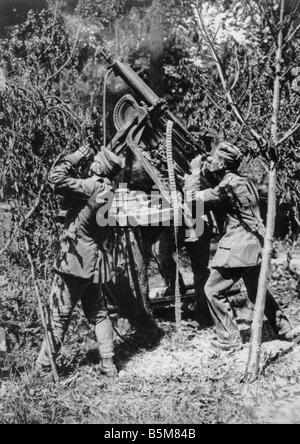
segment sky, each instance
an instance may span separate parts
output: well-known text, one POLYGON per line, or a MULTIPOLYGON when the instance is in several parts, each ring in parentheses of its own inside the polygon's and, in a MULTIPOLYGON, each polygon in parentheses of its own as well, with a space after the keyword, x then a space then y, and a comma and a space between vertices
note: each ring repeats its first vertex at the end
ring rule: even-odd
POLYGON ((23 22, 27 15, 27 12, 31 9, 41 9, 46 6, 47 2, 46 0, 0 0, 0 37, 4 35, 6 26, 10 26, 23 22))

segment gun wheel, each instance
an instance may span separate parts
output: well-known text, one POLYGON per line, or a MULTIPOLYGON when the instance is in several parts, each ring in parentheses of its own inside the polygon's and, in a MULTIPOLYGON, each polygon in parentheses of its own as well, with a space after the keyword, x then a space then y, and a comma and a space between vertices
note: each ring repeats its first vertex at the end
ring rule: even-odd
POLYGON ((130 95, 126 95, 121 98, 115 107, 113 115, 114 124, 117 131, 121 130, 125 126, 138 115, 137 111, 138 105, 134 98, 130 95))

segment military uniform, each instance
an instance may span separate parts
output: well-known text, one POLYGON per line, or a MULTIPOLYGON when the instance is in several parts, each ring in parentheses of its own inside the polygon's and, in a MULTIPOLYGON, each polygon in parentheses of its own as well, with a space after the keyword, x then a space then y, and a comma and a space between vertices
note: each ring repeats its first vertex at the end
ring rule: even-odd
MULTIPOLYGON (((191 261, 191 265, 193 273, 199 319, 203 323, 211 322, 211 319, 206 300, 204 291, 204 287, 209 274, 208 269, 210 252, 211 232, 208 224, 204 224, 204 234, 195 242, 191 242, 185 243, 185 227, 179 231, 179 248, 185 246, 191 261)), ((168 291, 173 295, 175 291, 176 273, 176 263, 174 258, 175 246, 173 229, 167 229, 165 228, 154 245, 153 249, 159 265, 162 276, 166 283, 168 291)), ((181 293, 184 294, 186 290, 185 284, 181 272, 179 277, 181 293)))
MULTIPOLYGON (((204 201, 205 212, 218 208, 222 210, 226 216, 224 226, 224 234, 220 240, 216 254, 211 264, 211 273, 205 287, 205 291, 216 329, 218 340, 223 344, 235 344, 241 342, 240 333, 226 294, 239 279, 243 279, 248 292, 249 299, 254 303, 256 298, 262 255, 263 241, 265 229, 260 216, 258 195, 254 186, 250 181, 234 172, 227 172, 217 187, 194 193, 191 199, 204 201)), ((274 330, 279 335, 285 337, 292 329, 289 321, 269 291, 266 300, 265 314, 274 330)))
MULTIPOLYGON (((50 172, 50 180, 53 184, 56 192, 64 196, 69 202, 63 233, 60 242, 60 251, 54 268, 57 275, 50 296, 51 322, 51 333, 56 355, 63 341, 73 310, 80 299, 81 300, 84 312, 90 323, 94 325, 101 358, 110 360, 113 356, 113 330, 101 289, 103 278, 101 271, 103 260, 103 243, 107 236, 109 228, 100 228, 97 224, 96 217, 98 209, 105 203, 108 194, 114 190, 108 179, 104 179, 96 175, 86 179, 75 178, 75 168, 78 164, 81 157, 75 154, 68 156, 50 172)), ((50 364, 45 340, 37 362, 38 367, 47 368, 50 364)))

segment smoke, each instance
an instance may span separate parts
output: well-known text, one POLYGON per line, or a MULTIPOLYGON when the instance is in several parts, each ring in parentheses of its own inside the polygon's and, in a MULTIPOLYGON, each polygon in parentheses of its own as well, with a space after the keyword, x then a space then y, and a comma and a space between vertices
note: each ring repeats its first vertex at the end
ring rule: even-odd
POLYGON ((98 19, 92 18, 84 18, 75 13, 64 15, 69 32, 74 34, 80 25, 81 29, 81 37, 86 39, 89 44, 97 46, 102 43, 106 49, 116 56, 125 58, 136 52, 143 52, 148 55, 155 50, 159 53, 161 50, 167 30, 162 29, 163 16, 158 2, 156 0, 142 8, 135 7, 129 8, 127 12, 109 25, 103 25, 98 19))

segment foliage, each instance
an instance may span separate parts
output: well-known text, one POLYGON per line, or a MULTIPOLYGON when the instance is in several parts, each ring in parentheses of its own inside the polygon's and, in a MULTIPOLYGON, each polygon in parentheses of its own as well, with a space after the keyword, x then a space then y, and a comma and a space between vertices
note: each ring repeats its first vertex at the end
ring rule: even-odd
MULTIPOLYGON (((300 189, 296 174, 297 168, 296 153, 299 142, 299 75, 299 55, 298 51, 300 35, 297 26, 298 9, 290 9, 286 16, 284 28, 284 43, 282 89, 279 120, 280 124, 279 131, 283 138, 292 129, 293 133, 274 150, 271 140, 271 121, 273 101, 274 77, 276 59, 275 55, 278 26, 278 13, 277 2, 269 1, 267 2, 231 2, 231 9, 227 12, 227 6, 215 7, 225 24, 229 19, 236 23, 246 22, 249 29, 242 29, 239 36, 233 27, 232 35, 223 33, 215 20, 211 22, 206 19, 208 31, 214 40, 213 46, 217 52, 226 83, 226 95, 215 65, 206 35, 199 35, 197 45, 199 50, 196 60, 198 64, 184 64, 184 78, 194 78, 193 89, 188 92, 185 98, 190 120, 195 126, 201 127, 205 121, 205 128, 222 138, 226 138, 239 145, 252 158, 257 157, 261 160, 269 162, 272 156, 276 156, 279 173, 278 189, 281 214, 285 212, 286 225, 290 227, 280 234, 295 233, 300 229, 295 221, 299 212, 298 204, 300 189), (232 102, 245 121, 242 125, 226 97, 228 91, 232 98, 232 102), (259 143, 251 136, 253 128, 260 138, 259 143)), ((258 176, 256 171, 251 170, 252 176, 258 176)))
MULTIPOLYGON (((198 131, 213 146, 221 138, 226 138, 246 149, 244 169, 261 187, 265 188, 265 171, 262 161, 269 161, 270 119, 274 71, 274 38, 277 16, 276 2, 210 1, 202 2, 210 31, 214 36, 222 66, 235 103, 246 117, 246 125, 240 125, 226 102, 216 69, 204 38, 197 34, 191 10, 192 0, 135 0, 110 1, 66 0, 62 9, 57 8, 57 2, 50 2, 50 8, 39 13, 30 12, 25 22, 11 30, 10 39, 0 40, 0 66, 6 70, 7 84, 5 90, 0 92, 0 200, 10 201, 13 209, 12 243, 5 258, 1 254, 0 275, 6 282, 0 287, 1 321, 17 325, 21 346, 27 346, 23 356, 17 349, 13 366, 14 375, 20 371, 21 362, 34 355, 42 334, 35 308, 34 291, 28 279, 27 260, 22 241, 23 232, 30 233, 35 262, 39 273, 39 287, 45 301, 51 281, 51 265, 59 237, 59 229, 54 219, 60 206, 47 181, 49 170, 61 153, 72 151, 87 137, 98 148, 102 143, 102 118, 103 80, 106 69, 98 48, 104 48, 130 62, 143 78, 157 88, 157 77, 163 84, 162 92, 173 112, 187 124, 191 131, 198 131), (259 151, 250 134, 249 127, 255 128, 267 141, 259 151), (263 7, 258 15, 254 8, 263 7)), ((49 392, 49 404, 36 392, 31 393, 32 388, 21 386, 19 392, 9 392, 4 408, 9 413, 18 412, 13 416, 4 417, 6 422, 61 422, 64 415, 69 421, 130 419, 166 421, 168 412, 163 407, 165 397, 174 388, 174 396, 168 397, 168 407, 179 420, 183 407, 188 418, 196 421, 196 415, 202 414, 213 422, 229 421, 240 407, 240 398, 231 405, 229 411, 213 410, 230 388, 221 389, 212 383, 199 405, 197 383, 191 377, 191 385, 184 386, 197 408, 187 405, 180 396, 179 389, 171 378, 139 385, 142 392, 138 405, 142 413, 130 403, 119 408, 118 401, 128 397, 134 378, 118 384, 119 392, 108 411, 93 413, 91 404, 84 398, 78 408, 69 400, 53 401, 57 394, 49 392), (152 403, 150 411, 143 407, 146 396, 152 403), (156 398, 153 403, 150 395, 154 389, 156 398)), ((293 222, 299 203, 299 182, 296 178, 299 132, 295 132, 278 150, 280 212, 278 220, 285 229, 284 234, 297 231, 298 225, 293 222)), ((297 119, 299 112, 299 34, 291 24, 295 17, 289 13, 285 27, 284 71, 280 121, 280 130, 283 135, 297 119)), ((77 313, 71 355, 77 364, 84 356, 77 356, 76 340, 85 345, 85 323, 77 313)), ((110 108, 123 91, 115 79, 108 84, 110 108)), ((86 389, 85 374, 80 388, 86 389)), ((66 395, 71 397, 73 392, 66 389, 66 395)), ((253 418, 245 412, 246 418, 250 422, 253 418)), ((211 384, 205 375, 204 385, 211 384)), ((289 293, 287 284, 284 291, 289 293)))
MULTIPOLYGON (((2 40, 0 44, 0 57, 8 78, 7 89, 1 93, 0 120, 3 130, 0 137, 1 161, 1 198, 14 201, 17 225, 34 206, 38 196, 43 204, 35 210, 35 223, 40 231, 53 229, 52 219, 57 208, 45 183, 49 169, 59 154, 76 147, 87 134, 97 146, 101 145, 102 93, 99 84, 105 70, 96 54, 100 45, 124 55, 151 85, 153 77, 163 78, 165 95, 173 111, 187 123, 191 130, 199 130, 201 135, 215 138, 228 138, 244 147, 251 155, 260 156, 265 154, 256 150, 247 127, 253 127, 268 141, 270 137, 270 120, 274 67, 274 39, 277 9, 272 1, 265 3, 263 9, 261 2, 251 2, 246 5, 242 1, 216 2, 203 2, 203 9, 210 15, 211 31, 216 32, 218 17, 226 24, 216 34, 220 59, 235 102, 246 117, 246 126, 242 127, 226 104, 216 69, 210 57, 205 40, 196 36, 191 13, 191 1, 128 1, 102 2, 83 0, 69 4, 84 19, 81 23, 67 16, 65 22, 54 1, 50 10, 39 13, 30 12, 25 23, 14 28, 10 40, 2 40), (151 71, 151 45, 158 25, 163 31, 163 50, 160 66, 151 71), (98 23, 99 32, 89 36, 89 22, 98 23), (239 34, 235 23, 245 22, 239 34), (68 23, 76 26, 77 30, 68 30, 68 23), (114 42, 117 34, 119 42, 114 42), (43 159, 35 155, 42 154, 43 159)), ((281 108, 281 133, 288 131, 291 122, 295 121, 299 112, 299 55, 297 49, 299 45, 299 33, 293 33, 292 21, 296 17, 288 16, 285 33, 288 40, 284 54, 285 70, 281 108)), ((299 140, 299 131, 278 149, 280 202, 290 215, 294 214, 299 198, 299 185, 295 177, 297 164, 294 156, 299 140)), ((258 181, 264 176, 254 171, 258 181)))
MULTIPOLYGON (((0 41, 0 66, 6 70, 7 84, 5 90, 0 92, 0 200, 9 201, 12 207, 11 243, 6 256, 0 255, 0 323, 7 327, 12 351, 6 363, 10 380, 0 388, 1 423, 118 422, 201 422, 224 423, 240 421, 250 422, 257 421, 257 404, 266 396, 273 402, 278 389, 276 375, 285 369, 281 362, 260 385, 250 404, 245 404, 240 382, 232 377, 230 364, 213 356, 207 362, 203 357, 210 348, 210 331, 197 331, 186 324, 183 347, 175 352, 173 334, 169 323, 159 323, 166 333, 158 349, 138 354, 139 348, 119 344, 117 354, 119 367, 126 370, 128 358, 132 359, 131 367, 116 384, 100 379, 89 355, 94 343, 81 313, 76 311, 61 363, 66 376, 71 369, 72 375, 57 389, 21 382, 18 375, 31 371, 43 335, 36 309, 36 303, 22 239, 24 232, 30 235, 34 257, 38 272, 38 286, 45 302, 52 279, 51 267, 60 233, 55 220, 59 205, 47 180, 49 170, 60 154, 75 150, 86 136, 97 148, 102 144, 102 82, 106 69, 97 49, 104 48, 130 62, 145 80, 155 87, 155 79, 159 78, 163 84, 163 94, 175 114, 182 118, 192 131, 197 131, 213 145, 221 138, 227 138, 243 147, 247 153, 243 169, 265 189, 265 172, 262 160, 267 161, 269 152, 271 103, 274 74, 274 37, 278 11, 274 0, 247 2, 237 0, 201 2, 205 12, 210 31, 214 36, 222 66, 236 104, 245 116, 247 125, 243 126, 237 122, 224 98, 224 92, 204 38, 197 34, 191 10, 192 0, 123 0, 117 1, 66 0, 62 2, 50 1, 49 9, 38 13, 30 12, 25 22, 10 30, 10 39, 0 41), (254 127, 267 141, 262 150, 258 150, 249 133, 249 127, 254 127), (231 371, 220 379, 219 368, 224 365, 231 371), (153 369, 158 372, 149 376, 153 369)), ((292 1, 289 8, 285 30, 284 72, 280 122, 280 130, 283 135, 296 120, 299 113, 299 34, 292 25, 292 1)), ((299 201, 299 181, 295 177, 298 160, 299 132, 295 132, 278 150, 280 212, 278 220, 285 228, 285 235, 298 227, 291 224, 299 201)), ((279 266, 273 276, 273 286, 284 305, 290 304, 290 313, 295 321, 299 316, 299 308, 293 288, 295 284, 287 273, 279 266)), ((112 105, 122 92, 116 80, 109 82, 109 100, 112 105)), ((127 339, 132 340, 131 332, 126 331, 127 339)), ((297 374, 285 378, 294 378, 299 383, 297 374)))
POLYGON ((95 89, 99 87, 97 73, 93 68, 93 56, 91 48, 84 42, 79 42, 79 33, 74 43, 66 32, 63 19, 59 16, 54 17, 51 11, 43 11, 39 14, 30 12, 25 23, 15 28, 9 40, 2 40, 0 44, 0 53, 1 63, 6 73, 7 83, 5 90, 1 91, 0 112, 0 120, 2 129, 0 137, 0 148, 1 152, 0 165, 1 177, 0 198, 11 202, 14 214, 14 234, 19 236, 21 229, 33 234, 32 241, 35 255, 40 263, 45 263, 52 252, 52 247, 58 235, 54 218, 58 208, 47 180, 49 170, 60 155, 76 148, 84 137, 88 137, 96 146, 101 144, 100 129, 101 116, 93 97, 95 89))

